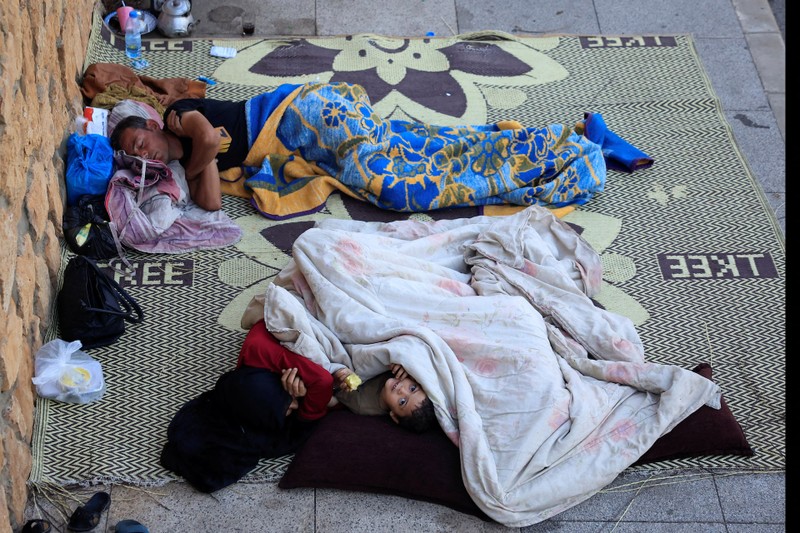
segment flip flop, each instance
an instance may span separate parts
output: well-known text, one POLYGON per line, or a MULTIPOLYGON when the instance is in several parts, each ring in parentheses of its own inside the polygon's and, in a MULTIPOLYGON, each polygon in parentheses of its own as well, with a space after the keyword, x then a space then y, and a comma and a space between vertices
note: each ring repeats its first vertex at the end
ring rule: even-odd
POLYGON ((68 531, 73 532, 84 532, 91 531, 99 524, 102 513, 109 507, 110 501, 110 495, 105 492, 101 491, 94 494, 85 505, 80 506, 74 511, 69 520, 68 527, 68 531))
POLYGON ((148 528, 139 522, 135 520, 130 519, 126 519, 121 521, 116 524, 115 529, 115 533, 149 533, 148 528))
POLYGON ((20 533, 49 533, 51 530, 51 525, 48 520, 40 519, 31 519, 25 523, 20 533))

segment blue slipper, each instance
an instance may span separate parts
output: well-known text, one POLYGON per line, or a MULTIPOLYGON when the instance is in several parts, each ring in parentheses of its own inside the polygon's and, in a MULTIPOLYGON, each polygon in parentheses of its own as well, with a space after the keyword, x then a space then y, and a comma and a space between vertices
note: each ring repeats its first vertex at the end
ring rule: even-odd
POLYGON ((118 522, 115 527, 115 533, 149 533, 148 528, 139 522, 135 520, 130 519, 126 519, 118 522))
POLYGON ((652 166, 654 161, 651 157, 616 134, 607 127, 600 113, 584 113, 585 135, 589 140, 601 146, 603 155, 608 168, 624 171, 629 173, 652 166))

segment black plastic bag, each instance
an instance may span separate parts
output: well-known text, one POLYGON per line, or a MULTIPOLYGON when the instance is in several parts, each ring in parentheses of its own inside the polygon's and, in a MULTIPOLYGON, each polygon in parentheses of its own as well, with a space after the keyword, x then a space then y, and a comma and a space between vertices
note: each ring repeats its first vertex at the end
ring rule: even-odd
POLYGON ((107 259, 116 257, 120 255, 110 224, 109 217, 104 204, 105 197, 101 195, 82 195, 76 200, 76 204, 65 209, 62 225, 65 239, 69 247, 74 253, 96 259, 107 259))
POLYGON ((119 339, 125 331, 125 322, 138 323, 143 320, 143 313, 137 302, 112 278, 102 271, 92 259, 79 255, 70 259, 64 272, 63 282, 57 298, 57 303, 60 338, 67 341, 80 340, 84 348, 91 348, 109 345, 119 339))

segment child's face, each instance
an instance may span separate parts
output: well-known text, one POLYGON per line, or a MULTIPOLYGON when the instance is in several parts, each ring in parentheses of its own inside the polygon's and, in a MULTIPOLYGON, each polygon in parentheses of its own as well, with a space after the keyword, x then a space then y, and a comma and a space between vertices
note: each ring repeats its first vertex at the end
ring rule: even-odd
POLYGON ((390 377, 385 383, 380 395, 382 401, 388 408, 391 416, 396 423, 399 417, 405 417, 411 415, 427 397, 421 386, 409 377, 399 380, 394 377, 390 377))

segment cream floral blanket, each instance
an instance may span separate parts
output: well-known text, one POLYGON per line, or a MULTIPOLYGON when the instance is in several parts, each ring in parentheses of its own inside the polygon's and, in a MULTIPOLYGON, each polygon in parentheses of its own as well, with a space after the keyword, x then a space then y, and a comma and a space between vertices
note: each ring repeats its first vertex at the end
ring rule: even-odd
POLYGON ((719 409, 720 390, 713 382, 680 367, 646 362, 642 343, 630 320, 596 307, 590 298, 599 288, 602 271, 599 257, 578 234, 544 208, 533 206, 510 216, 422 222, 411 220, 388 223, 326 220, 301 235, 293 246, 293 259, 266 290, 264 316, 267 326, 287 347, 333 370, 345 364, 366 379, 384 371, 390 362, 400 363, 417 379, 434 402, 440 425, 460 451, 463 481, 471 497, 488 516, 507 526, 520 527, 540 522, 592 496, 638 459, 662 435, 705 403, 719 409))

